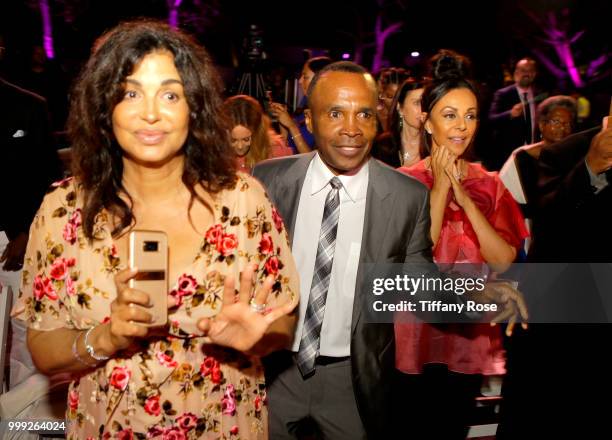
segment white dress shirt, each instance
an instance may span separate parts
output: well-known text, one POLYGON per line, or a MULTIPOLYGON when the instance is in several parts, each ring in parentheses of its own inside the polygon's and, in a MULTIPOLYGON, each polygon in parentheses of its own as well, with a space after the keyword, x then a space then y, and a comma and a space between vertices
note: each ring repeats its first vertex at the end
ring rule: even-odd
MULTIPOLYGON (((350 355, 351 323, 356 281, 364 222, 367 190, 369 174, 369 163, 366 163, 354 176, 338 175, 343 187, 339 190, 340 210, 333 264, 321 331, 319 355, 324 356, 342 357, 350 355)), ((325 201, 327 195, 331 189, 329 181, 335 176, 324 163, 317 153, 308 167, 300 197, 294 232, 292 251, 300 277, 300 295, 299 316, 292 350, 298 352, 302 335, 304 319, 309 298, 325 201)))

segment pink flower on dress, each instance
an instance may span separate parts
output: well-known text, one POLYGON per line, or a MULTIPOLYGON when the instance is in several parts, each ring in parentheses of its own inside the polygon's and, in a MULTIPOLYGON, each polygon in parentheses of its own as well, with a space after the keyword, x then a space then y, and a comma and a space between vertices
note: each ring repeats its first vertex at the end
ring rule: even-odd
POLYGON ((262 407, 264 403, 264 399, 260 396, 258 394, 255 398, 254 403, 255 410, 256 412, 260 412, 262 407))
POLYGON ((165 353, 160 351, 157 351, 155 355, 160 364, 166 367, 176 367, 179 363, 171 357, 165 353))
POLYGON ((260 241, 259 246, 259 251, 261 254, 268 255, 274 252, 274 248, 273 242, 272 238, 269 233, 264 233, 260 241))
POLYGON ((119 440, 133 440, 133 433, 131 429, 127 428, 120 431, 116 433, 115 438, 119 440))
POLYGON ((81 226, 82 222, 81 209, 79 208, 80 209, 76 209, 71 216, 69 221, 75 225, 76 227, 81 226))
POLYGON ((237 238, 235 234, 223 234, 222 238, 216 242, 216 246, 218 252, 225 256, 232 254, 233 250, 238 246, 238 242, 237 238))
POLYGON ((279 233, 282 231, 283 226, 283 222, 282 218, 275 207, 272 207, 272 216, 275 227, 279 233))
POLYGON ((67 223, 66 223, 63 229, 63 238, 68 242, 73 245, 76 241, 77 235, 77 228, 73 223, 69 222, 67 223))
POLYGON ((215 384, 220 384, 223 378, 223 374, 220 367, 220 363, 214 358, 208 355, 203 361, 201 365, 200 370, 202 376, 210 376, 211 381, 215 384))
POLYGON ((67 277, 66 280, 66 290, 68 295, 71 296, 75 295, 76 293, 76 287, 74 282, 71 277, 67 277))
POLYGON ((158 395, 147 398, 144 405, 144 410, 149 414, 155 416, 159 416, 161 412, 161 407, 159 403, 160 396, 158 395))
POLYGON ((58 296, 56 291, 51 280, 47 277, 43 278, 37 275, 34 280, 33 286, 34 288, 34 295, 36 300, 40 301, 46 296, 52 300, 57 300, 58 296))
POLYGON ((130 379, 131 375, 131 371, 126 367, 115 366, 111 374, 110 381, 111 386, 117 389, 122 391, 126 389, 130 379))
POLYGON ((162 436, 162 440, 186 440, 186 438, 185 433, 178 427, 174 426, 169 428, 164 429, 162 436))
POLYGON ((51 266, 49 273, 51 278, 58 280, 62 280, 67 276, 68 272, 67 267, 68 269, 67 261, 64 257, 60 257, 55 259, 51 266))
POLYGON ((54 187, 59 187, 73 179, 73 177, 67 177, 63 179, 52 183, 51 186, 54 187))
POLYGON ((197 423, 197 418, 195 414, 188 412, 190 413, 185 413, 176 419, 176 421, 178 425, 182 430, 186 432, 196 427, 197 423))
POLYGON ((162 435, 163 435, 164 429, 163 429, 159 426, 156 425, 148 429, 146 436, 147 439, 151 439, 158 438, 162 435))
POLYGON ((277 257, 273 256, 269 258, 268 259, 265 264, 265 269, 268 275, 272 275, 276 276, 278 274, 280 263, 277 257))
POLYGON ((218 224, 209 228, 209 229, 205 234, 205 238, 207 242, 214 245, 217 244, 218 240, 223 236, 223 230, 222 225, 218 224))
POLYGON ((200 371, 203 376, 206 376, 210 374, 215 366, 219 364, 218 362, 215 358, 211 356, 207 356, 203 361, 200 368, 200 371))
POLYGON ((223 374, 220 368, 220 365, 217 363, 218 364, 213 367, 211 374, 211 380, 214 384, 218 384, 222 382, 223 374))
POLYGON ((68 399, 68 404, 70 409, 74 411, 76 411, 78 407, 79 401, 79 395, 77 390, 73 389, 69 392, 68 399))
POLYGON ((227 387, 222 400, 222 413, 228 415, 234 415, 236 410, 236 402, 235 397, 234 386, 231 384, 227 386, 227 387))
POLYGON ((231 427, 230 431, 229 431, 231 435, 237 435, 239 431, 239 429, 237 425, 235 425, 231 427))
POLYGON ((179 296, 193 295, 196 291, 198 285, 196 279, 191 275, 184 274, 179 277, 178 283, 178 292, 177 292, 179 296))

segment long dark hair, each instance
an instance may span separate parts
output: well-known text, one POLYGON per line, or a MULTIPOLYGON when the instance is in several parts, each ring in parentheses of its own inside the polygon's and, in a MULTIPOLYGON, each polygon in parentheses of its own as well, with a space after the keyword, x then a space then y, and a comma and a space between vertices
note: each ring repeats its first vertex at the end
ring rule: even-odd
POLYGON ((401 140, 400 113, 397 106, 402 107, 409 92, 415 90, 420 89, 425 87, 426 81, 422 79, 409 78, 403 82, 398 89, 393 99, 388 119, 388 125, 387 129, 391 134, 394 146, 396 145, 398 152, 401 146, 401 140))
MULTIPOLYGON (((430 72, 431 80, 425 87, 421 100, 421 111, 426 112, 429 117, 433 108, 440 99, 452 90, 463 88, 470 90, 478 100, 479 94, 476 86, 471 79, 472 72, 470 59, 451 50, 442 49, 430 59, 430 72)), ((422 134, 422 138, 420 150, 421 158, 429 156, 431 152, 431 136, 426 131, 423 124, 421 128, 422 134)))
POLYGON ((410 77, 401 84, 395 94, 391 105, 391 109, 387 121, 387 129, 378 135, 374 143, 371 154, 375 158, 384 162, 393 167, 398 167, 402 165, 399 155, 402 147, 401 135, 402 131, 400 124, 400 113, 397 107, 402 107, 407 96, 410 91, 425 87, 426 79, 418 79, 410 77))
POLYGON ((130 206, 118 195, 122 192, 130 197, 122 184, 123 164, 123 153, 114 136, 112 126, 112 112, 123 96, 125 79, 145 56, 156 51, 168 51, 174 55, 174 62, 182 80, 189 109, 189 133, 183 148, 185 158, 182 179, 191 193, 190 207, 195 198, 200 199, 194 188, 199 183, 209 192, 215 193, 234 184, 236 176, 235 166, 229 141, 226 121, 220 117, 222 101, 220 95, 222 84, 207 52, 190 37, 160 22, 149 20, 139 20, 121 24, 106 33, 95 43, 93 53, 82 71, 71 96, 68 130, 72 145, 72 171, 84 195, 83 218, 84 231, 89 240, 93 240, 93 229, 96 215, 106 208, 119 221, 114 223, 113 237, 134 223, 134 216, 130 206))

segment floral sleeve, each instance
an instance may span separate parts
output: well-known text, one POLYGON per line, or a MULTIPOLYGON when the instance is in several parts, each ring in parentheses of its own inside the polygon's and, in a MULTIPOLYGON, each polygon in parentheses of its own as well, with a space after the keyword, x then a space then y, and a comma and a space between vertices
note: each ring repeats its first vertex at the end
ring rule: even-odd
POLYGON ((250 177, 246 177, 250 189, 248 197, 248 216, 246 226, 249 237, 255 240, 256 247, 251 259, 258 264, 257 280, 260 285, 268 275, 276 276, 276 282, 273 288, 273 293, 268 300, 268 307, 274 307, 289 301, 297 303, 299 299, 299 277, 290 248, 288 234, 282 219, 258 181, 250 177))
POLYGON ((76 240, 75 231, 79 224, 80 210, 75 209, 75 193, 71 180, 66 180, 53 185, 45 197, 31 225, 22 278, 19 300, 19 307, 25 311, 20 318, 25 320, 28 326, 38 330, 51 330, 64 327, 74 328, 69 311, 70 305, 66 293, 74 290, 73 276, 76 269, 76 262, 71 248, 76 240))

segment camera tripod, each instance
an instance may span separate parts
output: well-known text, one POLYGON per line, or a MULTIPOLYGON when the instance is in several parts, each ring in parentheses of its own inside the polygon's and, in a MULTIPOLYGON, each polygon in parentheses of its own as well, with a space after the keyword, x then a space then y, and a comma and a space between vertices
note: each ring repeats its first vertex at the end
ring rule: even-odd
POLYGON ((262 74, 260 73, 244 72, 241 77, 238 88, 238 94, 245 94, 253 97, 259 100, 264 100, 266 97, 266 93, 265 82, 262 74))

